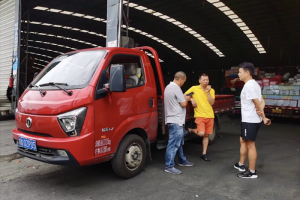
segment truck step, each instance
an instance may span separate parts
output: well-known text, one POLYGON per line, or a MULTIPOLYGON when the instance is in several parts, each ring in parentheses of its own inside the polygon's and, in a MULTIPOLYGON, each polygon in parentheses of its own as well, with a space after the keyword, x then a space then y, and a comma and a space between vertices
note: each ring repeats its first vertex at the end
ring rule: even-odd
POLYGON ((167 147, 168 141, 169 140, 158 140, 156 143, 157 150, 158 149, 163 149, 167 147))

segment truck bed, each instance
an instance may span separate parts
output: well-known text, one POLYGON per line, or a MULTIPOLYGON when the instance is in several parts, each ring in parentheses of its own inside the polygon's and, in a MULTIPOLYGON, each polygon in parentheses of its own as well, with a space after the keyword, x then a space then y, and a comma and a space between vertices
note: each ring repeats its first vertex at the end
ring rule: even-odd
POLYGON ((300 107, 282 106, 274 106, 266 105, 264 109, 265 115, 268 117, 280 117, 291 118, 295 118, 300 119, 300 107))
MULTIPOLYGON (((234 95, 216 95, 215 98, 215 102, 213 106, 214 113, 217 114, 231 111, 234 109, 235 105, 235 100, 234 95)), ((159 97, 158 100, 158 117, 159 125, 162 125, 164 122, 163 101, 162 103, 162 97, 159 97)), ((188 121, 194 118, 194 111, 193 107, 191 103, 190 102, 186 108, 186 121, 188 121)))
MULTIPOLYGON (((214 113, 217 114, 231 111, 233 110, 235 106, 235 102, 234 95, 216 95, 215 98, 215 102, 213 106, 214 113)), ((194 109, 191 103, 190 102, 186 108, 186 121, 190 120, 194 118, 194 109)))

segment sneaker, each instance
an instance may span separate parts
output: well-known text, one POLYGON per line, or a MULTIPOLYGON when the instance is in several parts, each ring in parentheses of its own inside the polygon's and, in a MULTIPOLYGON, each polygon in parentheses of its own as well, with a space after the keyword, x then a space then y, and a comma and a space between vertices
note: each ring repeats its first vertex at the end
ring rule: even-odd
POLYGON ((187 161, 184 163, 178 163, 179 166, 186 166, 187 167, 194 166, 194 163, 187 161))
POLYGON ((179 174, 183 173, 179 170, 173 167, 171 168, 165 169, 165 172, 173 174, 179 174))
POLYGON ((240 178, 258 178, 258 175, 256 173, 256 169, 254 173, 253 173, 249 170, 245 171, 247 172, 243 172, 236 175, 240 178))
POLYGON ((202 155, 200 158, 204 159, 203 160, 207 162, 211 162, 211 161, 206 154, 202 155))
POLYGON ((240 166, 239 163, 236 163, 234 166, 234 168, 239 170, 241 172, 245 172, 246 171, 246 167, 243 165, 240 166))

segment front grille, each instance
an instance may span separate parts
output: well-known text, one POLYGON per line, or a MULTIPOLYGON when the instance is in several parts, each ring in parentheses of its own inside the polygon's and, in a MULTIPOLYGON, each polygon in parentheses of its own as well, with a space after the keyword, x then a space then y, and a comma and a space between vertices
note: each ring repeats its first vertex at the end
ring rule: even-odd
POLYGON ((43 133, 34 132, 21 129, 17 129, 20 131, 24 133, 30 134, 33 135, 41 136, 46 137, 53 137, 51 135, 43 133))
POLYGON ((23 148, 24 147, 18 147, 18 150, 24 153, 29 154, 34 156, 43 157, 48 157, 46 158, 52 157, 56 155, 56 151, 53 150, 48 148, 41 147, 37 147, 37 151, 35 151, 23 148))

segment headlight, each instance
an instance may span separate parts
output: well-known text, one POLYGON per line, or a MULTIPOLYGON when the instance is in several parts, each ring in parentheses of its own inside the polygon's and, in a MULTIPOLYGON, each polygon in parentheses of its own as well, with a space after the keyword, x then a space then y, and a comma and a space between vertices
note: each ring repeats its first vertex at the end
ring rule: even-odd
POLYGON ((87 110, 86 106, 63 114, 58 115, 57 117, 60 124, 65 133, 69 136, 79 136, 84 122, 87 110))

